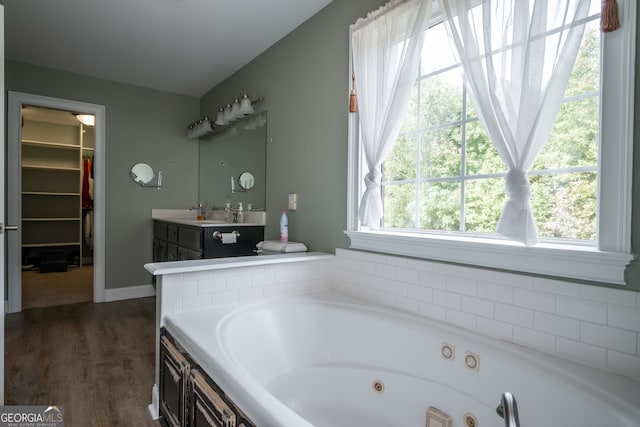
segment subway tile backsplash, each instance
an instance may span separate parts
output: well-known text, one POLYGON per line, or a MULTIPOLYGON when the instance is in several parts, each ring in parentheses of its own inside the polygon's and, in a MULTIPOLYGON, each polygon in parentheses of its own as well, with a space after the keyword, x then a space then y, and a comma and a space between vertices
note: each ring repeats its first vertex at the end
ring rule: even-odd
POLYGON ((314 261, 177 274, 162 277, 163 296, 161 300, 162 313, 185 311, 232 302, 246 301, 275 296, 305 293, 331 289, 363 299, 444 322, 502 340, 532 348, 640 380, 640 292, 578 284, 570 282, 406 258, 337 248, 335 258, 314 261))
POLYGON ((247 267, 230 268, 226 269, 165 275, 161 277, 162 295, 160 303, 162 314, 186 311, 220 305, 228 303, 261 299, 267 297, 293 294, 297 294, 330 289, 333 277, 333 259, 283 264, 276 264, 247 267))
POLYGON ((640 292, 586 285, 562 281, 468 267, 337 248, 333 286, 338 291, 371 301, 411 312, 478 332, 499 339, 515 343, 640 380, 640 292))

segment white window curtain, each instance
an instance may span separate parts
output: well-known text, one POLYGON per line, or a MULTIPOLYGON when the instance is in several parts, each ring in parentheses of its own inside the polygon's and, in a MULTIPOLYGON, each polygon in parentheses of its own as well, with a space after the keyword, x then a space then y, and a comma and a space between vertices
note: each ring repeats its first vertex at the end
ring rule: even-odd
POLYGON ((530 246, 538 242, 537 229, 530 204, 530 186, 527 174, 550 134, 579 49, 591 0, 482 0, 480 6, 478 0, 440 0, 440 8, 445 11, 450 34, 463 66, 466 87, 473 105, 494 146, 508 168, 505 185, 507 199, 497 227, 498 234, 530 246))
POLYGON ((350 29, 355 88, 358 95, 358 114, 361 138, 368 171, 365 178, 366 189, 360 202, 358 217, 362 225, 372 228, 378 228, 383 214, 381 194, 381 166, 391 150, 396 139, 409 102, 411 93, 418 71, 423 43, 428 22, 431 17, 432 0, 405 0, 403 1, 392 1, 352 25, 350 29))

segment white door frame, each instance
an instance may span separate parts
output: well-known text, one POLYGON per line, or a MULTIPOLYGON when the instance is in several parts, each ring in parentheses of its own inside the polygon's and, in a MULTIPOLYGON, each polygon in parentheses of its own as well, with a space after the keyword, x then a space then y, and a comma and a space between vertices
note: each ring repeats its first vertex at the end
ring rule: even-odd
MULTIPOLYGON (((4 69, 4 6, 0 4, 0 57, 3 61, 0 65, 0 224, 3 224, 5 220, 5 204, 6 200, 5 187, 5 153, 6 149, 5 130, 5 107, 4 86, 5 76, 4 69)), ((4 303, 5 299, 5 281, 6 277, 5 264, 5 234, 0 231, 0 297, 1 295, 0 306, 0 405, 4 405, 4 368, 5 364, 4 353, 4 329, 5 307, 4 303)), ((17 231, 10 234, 19 234, 17 231)))
MULTIPOLYGON (((105 301, 105 244, 104 240, 105 188, 105 106, 18 92, 8 91, 8 138, 7 142, 8 148, 8 222, 20 224, 21 212, 21 110, 23 105, 94 114, 96 118, 95 131, 94 172, 94 244, 93 301, 97 303, 105 301)), ((20 312, 22 308, 21 259, 21 232, 8 234, 8 302, 7 309, 8 313, 20 312)))

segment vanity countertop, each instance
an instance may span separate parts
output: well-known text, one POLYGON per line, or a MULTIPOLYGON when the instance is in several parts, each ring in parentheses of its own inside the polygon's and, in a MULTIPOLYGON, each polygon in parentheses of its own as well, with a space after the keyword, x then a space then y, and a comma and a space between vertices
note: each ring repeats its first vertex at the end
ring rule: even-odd
POLYGON ((155 220, 185 225, 200 227, 232 227, 255 226, 265 226, 264 222, 257 222, 229 223, 222 220, 199 220, 195 219, 173 218, 152 218, 155 220))
POLYGON ((266 213, 262 211, 245 211, 244 214, 245 221, 241 223, 226 222, 224 219, 224 211, 207 211, 207 218, 204 220, 198 220, 196 217, 196 210, 184 209, 152 209, 152 219, 155 220, 168 222, 177 224, 201 227, 229 227, 264 226, 266 222, 266 213))

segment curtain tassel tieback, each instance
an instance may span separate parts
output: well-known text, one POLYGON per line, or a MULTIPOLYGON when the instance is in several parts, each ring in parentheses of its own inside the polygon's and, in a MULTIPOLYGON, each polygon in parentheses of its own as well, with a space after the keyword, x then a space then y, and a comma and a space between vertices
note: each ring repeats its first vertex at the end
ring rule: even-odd
POLYGON ((355 73, 353 70, 354 67, 353 62, 353 55, 352 57, 352 88, 350 92, 349 101, 349 111, 350 113, 357 112, 357 97, 355 89, 355 73))
POLYGON ((620 27, 620 23, 618 15, 618 9, 617 0, 602 0, 601 17, 601 32, 611 32, 616 30, 620 27))
POLYGON ((349 112, 354 113, 352 112, 357 112, 357 97, 356 93, 354 89, 353 88, 350 92, 349 101, 349 112))

